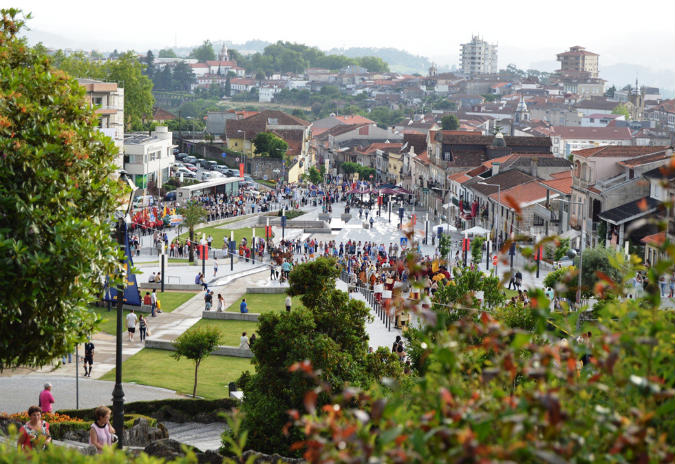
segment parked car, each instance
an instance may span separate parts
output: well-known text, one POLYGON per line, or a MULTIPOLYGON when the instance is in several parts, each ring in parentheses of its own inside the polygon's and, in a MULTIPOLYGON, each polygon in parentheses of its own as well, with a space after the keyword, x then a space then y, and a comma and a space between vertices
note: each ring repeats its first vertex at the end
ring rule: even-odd
POLYGON ((215 161, 211 160, 201 160, 200 164, 204 169, 213 170, 219 164, 215 161))
POLYGON ((230 168, 224 165, 218 165, 216 166, 215 166, 214 170, 226 175, 229 173, 230 168))
POLYGON ((187 169, 193 172, 195 172, 199 169, 196 166, 190 163, 185 163, 184 166, 187 169))
POLYGON ((171 191, 166 194, 164 198, 165 201, 175 201, 176 199, 176 193, 175 191, 171 191))
POLYGON ((182 161, 192 164, 196 164, 197 163, 197 159, 195 156, 189 155, 185 157, 184 157, 182 161))
POLYGON ((206 181, 211 180, 215 178, 222 177, 224 177, 224 175, 216 171, 205 171, 201 173, 201 177, 199 178, 203 181, 206 181))
POLYGON ((179 177, 181 173, 182 173, 184 177, 192 178, 196 178, 196 174, 188 169, 184 167, 181 167, 181 168, 174 170, 174 175, 175 177, 179 177))

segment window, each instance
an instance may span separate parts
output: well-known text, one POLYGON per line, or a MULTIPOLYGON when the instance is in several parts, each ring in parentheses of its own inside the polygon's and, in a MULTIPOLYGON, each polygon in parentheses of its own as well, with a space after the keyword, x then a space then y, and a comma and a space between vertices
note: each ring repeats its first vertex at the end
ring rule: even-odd
POLYGON ((543 226, 544 224, 544 219, 535 214, 534 216, 533 214, 533 225, 536 226, 543 226))

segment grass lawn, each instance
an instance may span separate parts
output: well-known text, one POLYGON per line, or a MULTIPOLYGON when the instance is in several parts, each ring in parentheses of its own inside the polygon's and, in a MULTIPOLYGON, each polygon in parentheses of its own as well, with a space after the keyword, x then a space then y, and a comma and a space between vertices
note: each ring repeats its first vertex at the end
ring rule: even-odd
MULTIPOLYGON (((157 297, 161 303, 161 310, 164 312, 171 312, 197 294, 197 292, 157 292, 157 297)), ((94 312, 100 315, 103 319, 99 327, 101 332, 112 334, 116 334, 116 310, 114 304, 112 311, 107 311, 107 307, 101 307, 91 306, 90 309, 94 312)), ((124 319, 129 312, 125 310, 123 313, 123 326, 126 331, 125 319, 124 319)))
POLYGON ((215 327, 219 329, 223 336, 221 341, 221 345, 238 347, 240 343, 240 338, 242 333, 245 332, 250 339, 251 334, 257 330, 257 322, 249 321, 226 320, 202 319, 189 329, 208 327, 215 327))
MULTIPOLYGON (((246 294, 241 298, 246 298, 249 313, 266 313, 279 310, 285 310, 284 301, 285 303, 286 294, 246 294)), ((225 310, 229 312, 239 312, 240 310, 239 306, 241 302, 240 298, 225 310)), ((297 309, 303 307, 299 296, 296 296, 292 298, 292 308, 297 309)))
MULTIPOLYGON (((183 358, 178 361, 171 357, 172 352, 146 348, 125 361, 123 365, 123 381, 170 389, 183 394, 192 394, 194 379, 194 361, 183 358)), ((212 355, 203 360, 199 367, 198 376, 197 395, 209 399, 216 399, 225 397, 227 393, 226 387, 229 382, 234 381, 246 370, 253 372, 254 368, 251 364, 251 359, 245 358, 218 356, 212 355)), ((115 377, 114 369, 104 375, 101 379, 114 381, 115 377)))
MULTIPOLYGON (((215 248, 222 248, 224 242, 223 241, 224 237, 230 237, 231 229, 223 229, 213 226, 211 227, 206 227, 195 231, 195 240, 198 241, 201 239, 203 233, 206 238, 210 235, 214 238, 212 244, 215 248)), ((249 245, 252 237, 252 228, 243 228, 241 229, 233 229, 234 235, 234 239, 238 246, 244 237, 247 238, 249 245)), ((264 237, 264 228, 262 227, 255 228, 256 233, 256 237, 264 237)), ((180 235, 180 239, 184 241, 189 238, 189 234, 187 232, 180 235)))

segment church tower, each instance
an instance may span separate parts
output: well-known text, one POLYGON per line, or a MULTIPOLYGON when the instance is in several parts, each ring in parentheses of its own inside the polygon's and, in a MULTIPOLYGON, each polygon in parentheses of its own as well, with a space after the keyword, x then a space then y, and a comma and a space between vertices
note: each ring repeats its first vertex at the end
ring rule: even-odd
POLYGON ((526 104, 522 96, 518 105, 514 117, 514 122, 519 123, 526 122, 531 120, 531 116, 526 104))

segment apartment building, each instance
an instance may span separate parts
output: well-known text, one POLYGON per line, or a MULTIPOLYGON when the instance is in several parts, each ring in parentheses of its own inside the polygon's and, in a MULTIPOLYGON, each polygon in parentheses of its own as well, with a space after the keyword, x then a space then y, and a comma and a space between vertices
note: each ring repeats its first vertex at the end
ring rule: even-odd
POLYGON ((557 54, 557 61, 561 62, 561 67, 558 73, 564 76, 568 76, 594 78, 598 78, 598 69, 599 56, 598 54, 585 50, 585 48, 580 46, 572 46, 568 51, 557 54))
POLYGON ((77 81, 85 90, 85 98, 87 102, 95 107, 95 112, 99 119, 99 130, 113 140, 118 150, 118 155, 115 160, 115 164, 121 168, 123 164, 124 134, 124 89, 119 87, 116 83, 82 78, 77 81))
POLYGON ((498 63, 497 44, 490 44, 477 36, 473 36, 471 41, 461 45, 460 54, 460 68, 463 73, 471 76, 483 74, 498 74, 498 63))
POLYGON ((132 177, 139 188, 146 189, 152 183, 159 188, 169 179, 171 165, 176 161, 173 153, 172 134, 166 126, 158 126, 150 135, 144 134, 131 134, 124 139, 124 168, 132 177))

